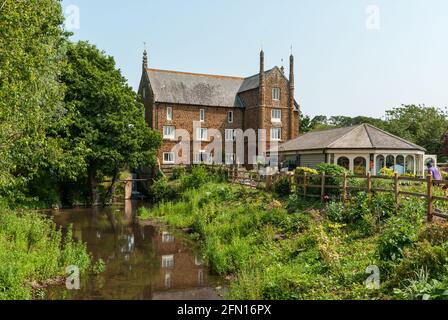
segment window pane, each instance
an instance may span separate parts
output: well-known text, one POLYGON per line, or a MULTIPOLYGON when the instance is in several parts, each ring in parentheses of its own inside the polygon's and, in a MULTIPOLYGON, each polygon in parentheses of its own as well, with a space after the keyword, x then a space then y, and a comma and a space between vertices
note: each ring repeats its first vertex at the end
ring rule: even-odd
POLYGON ((409 156, 406 157, 406 173, 409 174, 414 174, 415 168, 414 157, 409 155, 409 156))
POLYGON ((202 109, 200 111, 200 121, 205 121, 205 111, 206 110, 202 109))
POLYGON ((172 114, 172 107, 167 107, 167 120, 170 121, 171 121, 173 117, 172 114))
POLYGON ((233 112, 231 111, 229 112, 228 113, 228 121, 229 123, 233 123, 233 112))
POLYGON ((342 167, 348 170, 349 170, 350 164, 350 163, 349 159, 345 157, 341 157, 340 159, 339 157, 337 164, 342 167))
POLYGON ((354 173, 357 175, 366 175, 366 159, 362 157, 359 157, 354 160, 354 173))

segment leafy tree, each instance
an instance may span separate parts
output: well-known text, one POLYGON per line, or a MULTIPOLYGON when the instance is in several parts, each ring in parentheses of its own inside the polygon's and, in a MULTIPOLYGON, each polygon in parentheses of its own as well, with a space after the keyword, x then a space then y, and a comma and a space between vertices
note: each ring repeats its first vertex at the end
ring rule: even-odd
POLYGON ((427 107, 423 105, 403 105, 403 106, 390 110, 386 112, 387 118, 387 123, 386 128, 389 132, 415 143, 426 148, 429 154, 433 154, 442 155, 443 138, 447 130, 448 126, 447 111, 433 107, 427 107))
POLYGON ((143 105, 139 102, 136 94, 127 84, 125 79, 116 67, 114 59, 87 42, 79 42, 75 44, 68 43, 67 50, 68 65, 63 74, 62 78, 67 87, 65 101, 70 114, 66 124, 58 133, 64 140, 68 149, 72 150, 88 148, 83 156, 86 167, 86 176, 90 189, 90 202, 96 204, 98 200, 97 186, 99 181, 107 176, 112 178, 112 189, 121 169, 129 167, 134 168, 155 163, 155 152, 160 147, 161 141, 160 135, 148 127, 145 122, 143 105))
POLYGON ((57 142, 52 139, 46 139, 49 126, 58 121, 64 116, 65 112, 62 102, 63 98, 63 85, 58 81, 59 73, 63 65, 63 46, 66 36, 62 28, 63 16, 60 1, 56 0, 31 0, 25 1, 5 0, 0 2, 0 160, 0 196, 11 201, 23 201, 25 188, 29 180, 44 166, 50 162, 57 163, 63 155, 57 142))

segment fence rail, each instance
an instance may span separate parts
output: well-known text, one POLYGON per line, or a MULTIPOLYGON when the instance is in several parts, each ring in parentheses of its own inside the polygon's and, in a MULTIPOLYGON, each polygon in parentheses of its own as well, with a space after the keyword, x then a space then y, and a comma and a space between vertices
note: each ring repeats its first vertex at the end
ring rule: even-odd
POLYGON ((425 178, 409 177, 396 174, 392 177, 380 176, 373 176, 369 174, 365 176, 348 175, 346 174, 341 176, 324 174, 315 175, 306 173, 299 174, 279 173, 272 175, 263 175, 259 173, 249 172, 241 168, 233 167, 228 169, 228 177, 230 182, 257 188, 264 188, 270 190, 279 179, 287 177, 297 188, 297 193, 303 197, 314 198, 319 198, 323 201, 328 201, 332 197, 327 193, 331 190, 338 190, 342 193, 339 196, 345 201, 349 200, 350 194, 354 192, 366 192, 369 197, 378 192, 389 193, 393 194, 397 211, 400 205, 400 201, 403 196, 425 199, 427 204, 426 208, 427 219, 430 223, 436 217, 448 219, 448 214, 434 208, 434 201, 448 202, 448 197, 433 194, 436 189, 441 190, 438 186, 444 185, 448 187, 448 180, 434 180, 430 174, 425 178), (407 183, 413 183, 417 185, 425 186, 424 193, 403 190, 407 183), (386 181, 391 183, 391 188, 383 188, 374 186, 373 181, 386 181), (358 181, 364 181, 364 186, 349 186, 350 179, 355 179, 358 181), (328 179, 339 180, 340 184, 328 184, 328 179))

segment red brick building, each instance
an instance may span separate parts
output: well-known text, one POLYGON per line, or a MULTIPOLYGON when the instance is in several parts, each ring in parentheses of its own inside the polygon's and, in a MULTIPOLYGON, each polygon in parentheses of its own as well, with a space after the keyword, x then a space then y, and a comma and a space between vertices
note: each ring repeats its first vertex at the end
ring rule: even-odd
MULTIPOLYGON (((248 78, 216 75, 190 73, 155 69, 149 67, 147 53, 145 49, 143 60, 143 70, 139 90, 139 94, 145 106, 145 117, 149 126, 163 134, 163 145, 158 154, 161 165, 182 164, 188 164, 186 159, 196 162, 206 161, 231 164, 237 162, 243 164, 249 163, 246 149, 244 160, 237 158, 235 152, 223 151, 221 155, 206 152, 202 149, 215 139, 209 133, 210 129, 218 130, 224 145, 234 144, 234 130, 239 129, 243 131, 250 129, 255 130, 258 139, 264 135, 259 136, 259 129, 266 129, 266 149, 260 151, 268 150, 272 141, 282 143, 297 137, 299 133, 299 106, 294 98, 294 56, 290 56, 290 72, 289 79, 285 76, 283 68, 275 67, 266 71, 264 67, 264 51, 260 53, 260 72, 248 78), (187 131, 191 138, 188 158, 180 151, 172 149, 180 142, 179 133, 182 129, 187 131), (199 151, 194 152, 193 141, 200 144, 199 151), (194 135, 194 122, 201 125, 194 135)), ((247 140, 245 149, 249 148, 247 140)))

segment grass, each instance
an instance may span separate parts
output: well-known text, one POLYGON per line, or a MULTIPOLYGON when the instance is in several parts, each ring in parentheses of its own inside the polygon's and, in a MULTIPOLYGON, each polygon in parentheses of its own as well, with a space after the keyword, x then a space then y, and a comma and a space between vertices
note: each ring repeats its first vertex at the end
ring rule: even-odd
MULTIPOLYGON (((399 217, 392 216, 392 212, 385 212, 390 205, 388 198, 376 197, 370 206, 363 197, 353 200, 350 208, 342 206, 339 213, 333 215, 338 219, 344 219, 344 212, 350 211, 353 222, 347 223, 329 219, 326 214, 326 209, 294 195, 281 199, 270 193, 224 183, 209 182, 198 188, 184 191, 176 201, 161 202, 152 209, 141 209, 139 213, 141 219, 160 219, 176 228, 193 228, 193 237, 200 241, 204 255, 215 273, 224 276, 231 276, 229 299, 265 299, 269 300, 312 299, 401 299, 406 296, 402 293, 414 290, 417 273, 422 266, 438 262, 440 269, 448 268, 448 255, 442 255, 441 245, 427 247, 423 253, 416 235, 425 228, 422 223, 424 208, 418 200, 403 200, 403 211, 399 217), (366 287, 366 268, 375 264, 381 268, 382 284, 381 290, 371 290, 366 287), (389 261, 383 261, 379 256, 380 248, 387 252, 405 252, 402 257, 389 261), (397 280, 393 275, 395 270, 406 269, 405 276, 397 280), (393 231, 397 222, 401 221, 399 233, 393 231), (431 258, 438 253, 437 261, 431 258)), ((437 275, 437 289, 444 285, 448 286, 447 272, 437 275)), ((439 243, 445 243, 448 249, 448 237, 444 237, 439 243)), ((435 279, 428 278, 429 283, 435 279)))
POLYGON ((80 243, 73 241, 71 231, 64 237, 53 221, 34 212, 23 212, 17 213, 6 210, 2 210, 0 214, 0 300, 28 300, 33 299, 33 290, 32 283, 39 283, 64 275, 66 266, 75 265, 82 271, 86 270, 90 263, 90 258, 84 245, 80 243))

